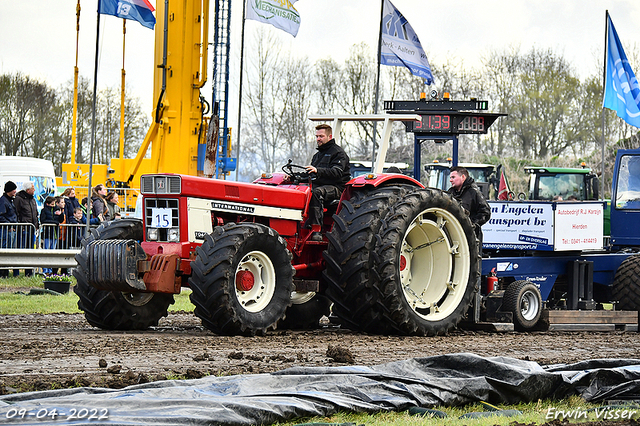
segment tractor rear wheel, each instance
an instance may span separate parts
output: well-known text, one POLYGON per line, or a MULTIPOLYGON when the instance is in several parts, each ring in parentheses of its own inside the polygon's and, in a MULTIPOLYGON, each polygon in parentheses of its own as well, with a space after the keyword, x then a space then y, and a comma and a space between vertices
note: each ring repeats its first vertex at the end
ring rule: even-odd
POLYGON ((364 331, 377 334, 385 332, 384 319, 385 311, 382 302, 382 295, 377 284, 380 277, 376 274, 373 254, 376 243, 376 238, 383 219, 391 206, 401 197, 417 187, 406 185, 404 186, 392 186, 354 191, 351 199, 342 202, 341 211, 334 216, 334 225, 327 237, 330 243, 324 254, 326 266, 323 276, 327 284, 327 295, 334 304, 332 312, 344 327, 358 331, 364 331))
POLYGON ((514 329, 522 331, 528 331, 534 329, 537 325, 542 313, 542 298, 539 290, 531 281, 520 280, 509 284, 503 296, 502 309, 504 311, 513 313, 514 329))
POLYGON ((231 223, 216 228, 213 233, 205 237, 205 242, 196 250, 197 256, 191 265, 192 273, 189 282, 192 292, 190 298, 195 307, 195 314, 199 317, 206 328, 219 335, 247 335, 264 334, 269 329, 275 329, 278 322, 284 317, 286 309, 291 305, 291 294, 293 290, 293 268, 291 264, 291 253, 287 250, 285 241, 272 229, 263 225, 252 223, 235 224, 231 223))
POLYGON ((431 336, 444 334, 455 327, 466 314, 478 285, 479 273, 479 260, 477 242, 473 226, 464 210, 450 195, 436 189, 421 189, 406 195, 389 211, 380 230, 381 240, 377 248, 378 272, 390 323, 398 333, 409 335, 424 335, 431 336))
POLYGON ((618 302, 616 309, 623 310, 640 311, 640 254, 635 254, 625 259, 617 269, 612 287, 612 294, 613 300, 618 302))
POLYGON ((88 281, 88 258, 87 247, 93 240, 141 240, 143 236, 142 220, 133 218, 123 218, 102 224, 96 229, 91 229, 89 234, 82 242, 82 248, 80 253, 75 256, 78 266, 73 273, 78 282, 73 291, 79 296, 78 308, 84 311, 85 317, 92 326, 108 330, 141 330, 157 325, 160 318, 167 316, 169 306, 174 303, 173 295, 156 293, 128 293, 99 290, 90 285, 88 281))

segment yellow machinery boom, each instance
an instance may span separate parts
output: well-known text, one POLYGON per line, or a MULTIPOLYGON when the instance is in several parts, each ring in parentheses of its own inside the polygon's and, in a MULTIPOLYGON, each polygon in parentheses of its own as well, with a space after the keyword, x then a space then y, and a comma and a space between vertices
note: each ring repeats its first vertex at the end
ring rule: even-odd
MULTIPOLYGON (((193 175, 198 175, 198 144, 206 144, 207 126, 208 120, 204 117, 203 102, 200 91, 207 79, 207 49, 209 14, 209 0, 159 0, 157 6, 157 22, 155 28, 154 79, 154 98, 153 122, 135 158, 126 160, 120 152, 120 158, 112 158, 109 165, 93 165, 92 185, 110 182, 113 186, 138 188, 141 174, 147 173, 168 172, 193 175), (151 158, 147 157, 150 146, 151 158)), ((58 181, 60 187, 75 186, 79 196, 87 195, 81 189, 89 184, 89 164, 78 164, 73 157, 70 164, 62 164, 62 178, 58 181)))

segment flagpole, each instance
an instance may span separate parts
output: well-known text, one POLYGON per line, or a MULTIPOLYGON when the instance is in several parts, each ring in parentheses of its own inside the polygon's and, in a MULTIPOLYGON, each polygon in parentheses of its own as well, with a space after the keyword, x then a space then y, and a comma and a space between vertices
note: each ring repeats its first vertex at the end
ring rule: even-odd
MULTIPOLYGON (((238 116, 236 136, 236 164, 240 164, 240 145, 241 115, 241 111, 243 88, 243 70, 244 58, 245 36, 245 25, 246 21, 245 17, 246 9, 246 1, 243 2, 242 16, 241 41, 241 46, 240 71, 239 92, 238 111, 238 116)), ((238 171, 239 167, 236 166, 235 173, 235 180, 238 181, 238 171)))
MULTIPOLYGON (((602 121, 601 156, 601 181, 600 200, 604 200, 605 182, 605 108, 603 103, 601 115, 602 121)), ((602 97, 603 101, 606 87, 606 79, 607 57, 607 51, 608 29, 609 15, 608 10, 606 10, 605 17, 605 26, 604 49, 603 74, 602 87, 602 97)))
MULTIPOLYGON (((374 105, 374 114, 377 114, 379 93, 380 69, 381 55, 382 33, 382 23, 384 7, 384 0, 381 0, 381 9, 380 16, 379 33, 377 51, 377 64, 376 83, 374 105)), ((372 167, 371 171, 373 172, 373 168, 376 161, 376 143, 377 121, 374 121, 373 127, 372 144, 372 167)))
POLYGON ((77 127, 77 118, 78 96, 78 79, 79 75, 78 60, 79 40, 80 18, 81 9, 80 0, 78 0, 76 9, 77 13, 77 18, 76 29, 77 33, 76 38, 76 59, 74 69, 74 82, 73 105, 72 127, 71 160, 71 164, 76 164, 76 149, 77 127))
POLYGON ((123 55, 122 59, 121 82, 121 101, 120 124, 120 130, 119 153, 120 153, 119 157, 121 160, 124 159, 124 130, 125 108, 125 74, 126 76, 125 67, 125 48, 126 26, 126 19, 123 19, 123 55))
POLYGON ((100 24, 100 0, 97 1, 97 17, 96 40, 94 66, 94 82, 93 89, 92 112, 92 126, 90 150, 89 175, 88 184, 87 208, 86 229, 85 235, 88 235, 90 226, 90 221, 92 210, 91 196, 92 182, 92 171, 94 159, 94 150, 96 135, 96 110, 97 88, 98 59, 100 24))

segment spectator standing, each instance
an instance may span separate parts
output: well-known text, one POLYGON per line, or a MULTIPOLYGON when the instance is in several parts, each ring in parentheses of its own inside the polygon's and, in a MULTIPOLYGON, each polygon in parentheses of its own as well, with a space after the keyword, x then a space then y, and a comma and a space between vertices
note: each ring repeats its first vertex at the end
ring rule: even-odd
POLYGON ((102 221, 107 221, 113 219, 107 215, 109 215, 107 204, 105 197, 107 195, 107 191, 106 187, 102 184, 97 184, 92 190, 91 200, 92 204, 91 209, 93 218, 98 218, 102 221))
MULTIPOLYGON (((36 201, 34 197, 35 189, 33 182, 28 181, 23 183, 22 190, 17 193, 14 201, 14 205, 19 223, 30 224, 34 226, 25 225, 21 231, 17 236, 17 248, 34 248, 35 238, 35 232, 38 228, 38 211, 36 201)), ((25 269, 25 276, 29 276, 33 275, 33 269, 25 269)))
POLYGON ((479 245, 478 253, 482 254, 482 244, 483 238, 481 226, 490 220, 491 213, 491 209, 479 188, 475 183, 473 178, 469 176, 467 169, 463 167, 457 166, 451 168, 450 177, 451 186, 447 192, 453 196, 461 205, 469 217, 474 226, 475 233, 477 237, 479 245))
MULTIPOLYGON (((4 186, 4 193, 0 199, 0 241, 2 248, 16 248, 16 232, 15 225, 7 225, 10 224, 14 224, 18 222, 16 213, 13 201, 17 191, 17 187, 15 183, 11 181, 7 181, 4 186)), ((8 277, 8 270, 0 269, 0 277, 4 278, 8 277)), ((19 269, 13 269, 13 276, 15 277, 19 275, 19 269)))
MULTIPOLYGON (((41 236, 43 239, 44 244, 43 249, 56 249, 57 247, 59 231, 59 225, 62 217, 63 219, 63 214, 57 203, 57 198, 49 196, 45 199, 45 204, 42 209, 40 214, 41 232, 41 236)), ((52 268, 43 268, 44 275, 49 275, 53 273, 52 268)))
MULTIPOLYGON (((54 216, 59 225, 63 225, 67 223, 66 220, 66 213, 65 215, 66 207, 66 201, 64 196, 55 197, 56 203, 56 210, 61 212, 59 213, 61 214, 54 216)), ((65 237, 66 235, 64 227, 59 227, 58 240, 57 247, 63 249, 67 248, 65 244, 65 237)))
POLYGON ((71 188, 66 188, 62 195, 65 199, 65 207, 64 211, 67 222, 74 214, 75 209, 80 207, 80 201, 76 198, 76 194, 75 189, 70 187, 71 188))
POLYGON ((106 200, 109 216, 112 220, 121 218, 121 210, 118 204, 119 200, 119 196, 116 191, 112 191, 107 194, 105 200, 106 200))
MULTIPOLYGON (((59 223, 59 227, 58 242, 57 247, 61 249, 68 249, 68 243, 66 240, 66 229, 67 217, 65 212, 66 210, 66 201, 69 198, 62 196, 58 196, 60 197, 56 197, 56 205, 57 209, 61 211, 60 216, 55 218, 59 223)), ((67 268, 58 268, 53 270, 53 273, 66 275, 68 271, 67 268)))

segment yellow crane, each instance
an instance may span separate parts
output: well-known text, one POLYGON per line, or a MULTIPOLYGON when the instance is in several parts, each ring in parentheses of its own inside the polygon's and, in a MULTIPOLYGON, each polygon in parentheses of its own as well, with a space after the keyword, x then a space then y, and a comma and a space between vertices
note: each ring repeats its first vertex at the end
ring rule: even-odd
MULTIPOLYGON (((160 0, 157 5, 155 33, 153 109, 153 121, 135 158, 124 158, 122 146, 120 150, 120 158, 112 158, 109 165, 93 164, 93 185, 106 182, 108 186, 133 189, 120 202, 131 210, 135 205, 141 174, 167 172, 194 175, 213 175, 205 172, 207 165, 198 171, 198 153, 205 153, 209 162, 215 162, 217 143, 217 122, 213 119, 215 130, 211 132, 212 137, 207 138, 209 120, 205 115, 207 107, 200 91, 207 79, 207 49, 209 14, 209 0, 160 0)), ((89 180, 89 164, 75 163, 75 146, 73 146, 71 162, 62 166, 62 176, 57 179, 60 187, 75 186, 79 198, 85 196, 89 180)))

